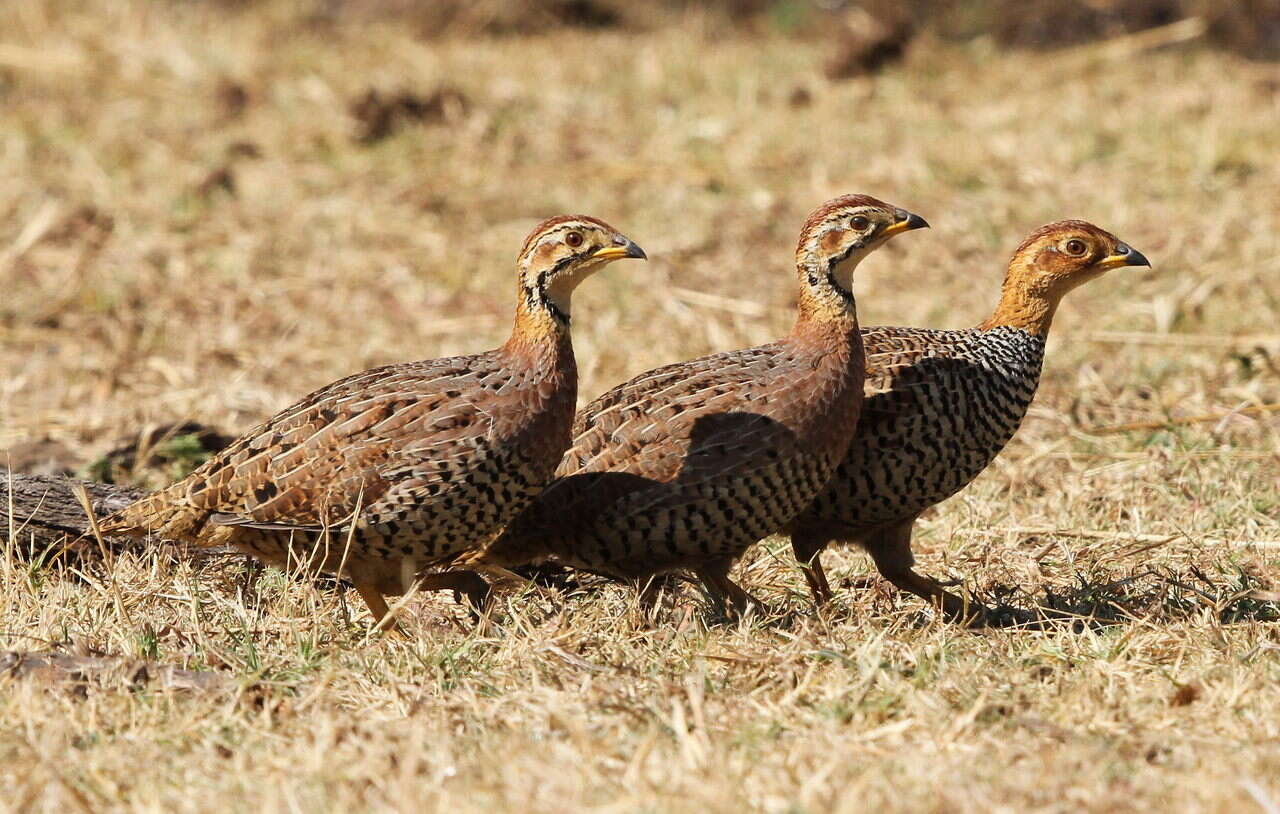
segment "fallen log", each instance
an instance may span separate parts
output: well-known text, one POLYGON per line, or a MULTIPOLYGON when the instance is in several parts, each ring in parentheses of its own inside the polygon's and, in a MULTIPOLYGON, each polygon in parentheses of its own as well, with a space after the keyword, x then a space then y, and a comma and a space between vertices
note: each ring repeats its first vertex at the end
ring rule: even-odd
MULTIPOLYGON (((83 487, 95 513, 100 519, 120 509, 142 496, 144 492, 136 488, 60 477, 20 474, 0 471, 0 541, 7 546, 12 542, 12 550, 18 554, 35 554, 74 541, 88 530, 89 524, 75 487, 83 487)), ((132 541, 126 538, 106 538, 113 547, 126 548, 132 541)))
POLYGON ((184 669, 165 664, 111 656, 81 656, 55 652, 0 651, 0 676, 34 681, 49 687, 67 685, 80 686, 91 684, 134 691, 142 689, 200 692, 233 689, 237 684, 225 673, 184 669))
MULTIPOLYGON (((63 552, 78 557, 93 557, 102 551, 92 536, 85 537, 90 527, 76 488, 83 487, 95 515, 100 520, 143 496, 146 491, 132 487, 54 476, 20 474, 0 470, 0 558, 9 554, 22 559, 35 558, 50 552, 63 552), (78 540, 79 544, 72 549, 67 545, 78 540)), ((103 536, 103 542, 110 551, 120 552, 154 547, 154 542, 119 536, 103 536)), ((231 554, 228 548, 200 548, 180 544, 174 548, 186 557, 201 559, 231 554)))

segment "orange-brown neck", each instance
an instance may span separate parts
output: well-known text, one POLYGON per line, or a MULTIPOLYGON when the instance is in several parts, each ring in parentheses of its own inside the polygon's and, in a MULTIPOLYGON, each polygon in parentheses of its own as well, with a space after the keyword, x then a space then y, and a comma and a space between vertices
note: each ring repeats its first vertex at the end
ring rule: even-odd
POLYGON ((855 308, 851 305, 835 314, 824 308, 808 309, 802 307, 796 323, 785 342, 796 365, 794 371, 799 411, 797 431, 814 450, 839 449, 849 442, 860 411, 866 367, 863 345, 855 308))
POLYGON ((1087 269, 1076 271, 1068 275, 1050 275, 1031 271, 1014 265, 1010 269, 1003 284, 1001 298, 990 317, 978 326, 982 331, 1000 327, 1015 328, 1037 336, 1047 336, 1058 307, 1064 296, 1072 290, 1104 273, 1098 269, 1087 269))
POLYGON ((844 286, 851 284, 851 268, 841 280, 819 273, 804 273, 803 268, 797 320, 786 340, 798 357, 809 360, 802 366, 822 378, 829 378, 829 386, 819 389, 827 396, 838 397, 844 387, 839 383, 855 368, 858 380, 855 388, 860 392, 864 367, 862 363, 862 343, 855 301, 851 292, 844 286))
POLYGON ((509 432, 518 424, 518 441, 527 459, 541 477, 550 478, 561 456, 571 441, 571 429, 576 406, 578 377, 568 324, 557 319, 543 309, 529 307, 522 301, 517 310, 515 322, 511 335, 499 351, 508 379, 503 383, 500 401, 513 408, 510 420, 502 426, 509 432))
POLYGON ((852 292, 852 276, 855 262, 848 261, 836 269, 828 269, 818 262, 799 262, 797 269, 800 280, 800 289, 797 321, 792 332, 794 336, 802 332, 815 335, 843 336, 858 330, 856 305, 852 292))
POLYGON ((802 309, 788 336, 788 342, 800 347, 812 350, 815 355, 825 355, 839 352, 860 341, 861 334, 856 314, 852 309, 847 313, 836 317, 826 314, 815 314, 802 309))
POLYGON ((858 331, 858 321, 856 307, 852 300, 845 304, 807 297, 806 292, 802 292, 798 309, 797 319, 792 329, 792 335, 800 335, 841 337, 858 331))
POLYGON ((528 297, 522 297, 517 306, 513 328, 505 347, 520 350, 525 354, 555 352, 563 346, 571 349, 570 330, 567 315, 551 304, 528 297))
POLYGON ((1016 328, 1037 336, 1047 336, 1055 314, 1064 296, 1076 288, 1104 274, 1106 270, 1095 264, 1083 267, 1047 268, 1029 251, 1020 250, 1010 263, 1002 288, 1001 298, 991 316, 977 327, 982 330, 1004 327, 1016 328))
POLYGON ((552 382, 571 389, 576 400, 576 368, 572 349, 568 308, 569 292, 565 293, 562 305, 549 295, 541 281, 530 281, 522 273, 517 289, 517 307, 512 331, 503 348, 510 365, 524 370, 535 379, 552 382))
POLYGON ((1061 297, 1047 296, 1047 292, 1037 292, 1006 284, 1000 300, 991 315, 977 327, 981 330, 989 330, 1000 327, 1009 327, 1025 331, 1033 335, 1043 336, 1048 334, 1061 297))

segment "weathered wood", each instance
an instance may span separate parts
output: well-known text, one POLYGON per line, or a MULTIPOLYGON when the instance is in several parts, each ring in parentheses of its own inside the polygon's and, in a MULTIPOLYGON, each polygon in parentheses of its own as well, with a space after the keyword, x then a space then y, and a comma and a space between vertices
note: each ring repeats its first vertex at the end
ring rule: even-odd
MULTIPOLYGON (((88 530, 88 521, 75 489, 76 484, 84 486, 96 515, 101 518, 127 505, 144 494, 141 489, 58 477, 18 474, 0 471, 0 542, 7 542, 12 536, 15 553, 40 552, 76 539, 88 530)), ((126 538, 112 538, 107 541, 120 548, 137 543, 126 538)))
MULTIPOLYGON (((63 551, 69 543, 77 541, 88 531, 89 525, 83 507, 74 489, 78 485, 83 486, 96 516, 100 519, 122 508, 145 494, 144 490, 125 486, 53 476, 18 474, 0 470, 0 553, 7 549, 12 535, 14 555, 23 558, 36 556, 48 551, 63 551)), ((153 547, 156 542, 109 535, 103 540, 115 552, 153 547)), ((198 548, 178 544, 172 548, 187 557, 202 559, 232 554, 228 548, 198 548)), ((92 556, 100 552, 96 539, 89 537, 67 552, 80 556, 92 556)))
POLYGON ((0 677, 7 676, 35 681, 47 686, 80 685, 91 683, 106 687, 118 687, 132 691, 146 688, 163 690, 207 692, 235 688, 235 683, 227 674, 209 671, 187 670, 170 665, 111 656, 82 656, 53 652, 32 652, 0 651, 0 677))

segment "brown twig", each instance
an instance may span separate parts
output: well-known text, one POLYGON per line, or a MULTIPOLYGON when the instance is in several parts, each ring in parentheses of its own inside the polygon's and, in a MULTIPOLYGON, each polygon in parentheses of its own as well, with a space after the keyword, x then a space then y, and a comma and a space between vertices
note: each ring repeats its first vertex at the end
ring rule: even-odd
POLYGON ((131 688, 152 687, 169 690, 190 691, 208 691, 231 688, 235 684, 227 674, 215 672, 183 669, 169 665, 111 656, 82 656, 53 652, 2 651, 0 655, 0 675, 41 681, 51 686, 66 683, 84 683, 92 680, 104 684, 120 684, 131 688))
POLYGON ((1082 337, 1085 341, 1110 344, 1130 344, 1183 347, 1215 347, 1280 343, 1280 335, 1270 334, 1166 334, 1143 332, 1101 331, 1087 334, 1082 337))
POLYGON ((1091 43, 1067 50, 1057 59, 1061 63, 1072 63, 1077 60, 1085 60, 1096 58, 1107 60, 1117 60, 1129 58, 1138 54, 1198 39, 1208 31, 1208 25, 1204 17, 1192 16, 1171 23, 1115 37, 1101 42, 1091 43))
POLYGON ((1280 404, 1266 404, 1242 408, 1225 413, 1203 414, 1195 416, 1126 423, 1085 429, 1086 433, 1093 435, 1104 435, 1192 424, 1210 422, 1241 415, 1260 415, 1280 411, 1280 404))
MULTIPOLYGON (((1140 543, 1163 544, 1187 535, 1179 533, 1175 534, 1157 534, 1117 532, 1088 529, 1075 529, 1048 527, 1012 526, 987 529, 974 529, 973 533, 988 536, 999 536, 1008 534, 1071 537, 1082 539, 1113 541, 1127 540, 1140 543)), ((1203 537, 1197 541, 1203 544, 1214 545, 1228 545, 1242 547, 1280 547, 1280 540, 1248 540, 1232 541, 1224 539, 1203 537)), ((1133 553, 1139 553, 1148 549, 1143 548, 1133 553)))

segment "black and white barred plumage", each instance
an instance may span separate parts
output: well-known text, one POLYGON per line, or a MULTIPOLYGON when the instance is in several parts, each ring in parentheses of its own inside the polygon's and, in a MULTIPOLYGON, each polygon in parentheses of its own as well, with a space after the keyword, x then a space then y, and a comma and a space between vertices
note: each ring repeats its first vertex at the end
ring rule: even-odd
POLYGON ((855 437, 833 477, 812 504, 789 527, 792 545, 816 601, 821 604, 833 596, 820 561, 821 551, 832 541, 856 542, 870 553, 880 574, 896 586, 928 600, 952 620, 984 621, 989 613, 912 569, 911 530, 919 513, 957 493, 984 470, 1016 432, 1034 396, 1040 375, 1047 333, 1064 294, 1111 269, 1149 265, 1146 257, 1104 230, 1084 221, 1064 220, 1042 226, 1021 243, 1010 260, 998 302, 990 317, 974 329, 945 331, 892 327, 867 329, 862 333, 868 364, 863 413, 855 437))
POLYGON ((959 492, 990 464, 1016 432, 1035 394, 1044 355, 1045 338, 1011 327, 959 330, 931 330, 896 327, 872 327, 863 330, 868 366, 863 414, 851 447, 828 485, 800 520, 858 529, 911 517, 959 492))

